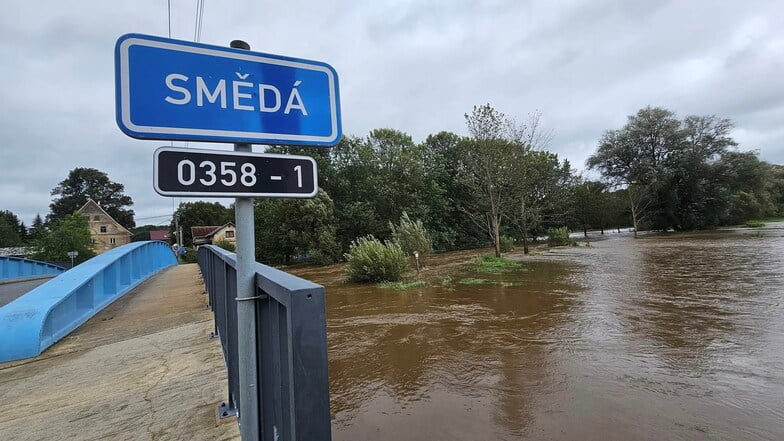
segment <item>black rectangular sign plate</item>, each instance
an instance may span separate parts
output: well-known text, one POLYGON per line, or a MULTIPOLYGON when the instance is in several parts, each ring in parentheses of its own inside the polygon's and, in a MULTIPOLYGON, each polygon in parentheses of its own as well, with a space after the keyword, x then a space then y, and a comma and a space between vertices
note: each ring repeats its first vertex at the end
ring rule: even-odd
POLYGON ((161 147, 154 152, 154 190, 164 196, 247 197, 282 198, 314 198, 318 190, 316 162, 313 158, 306 156, 283 155, 246 152, 220 151, 170 147, 161 147))

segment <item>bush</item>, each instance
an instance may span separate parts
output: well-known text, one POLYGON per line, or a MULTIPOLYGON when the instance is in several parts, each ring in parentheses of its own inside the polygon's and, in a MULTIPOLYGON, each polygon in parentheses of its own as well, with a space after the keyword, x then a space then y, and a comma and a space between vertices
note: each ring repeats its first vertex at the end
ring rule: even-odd
POLYGON ((227 240, 223 239, 223 240, 216 241, 214 245, 219 247, 225 250, 230 252, 234 252, 236 251, 236 247, 234 243, 230 242, 227 240))
POLYGON ((181 262, 185 264, 190 263, 197 263, 198 261, 198 253, 196 247, 188 248, 186 246, 186 252, 185 254, 180 256, 181 262))
POLYGON ((744 226, 748 228, 760 228, 765 227, 766 224, 764 222, 757 220, 750 220, 746 222, 745 222, 744 226))
POLYGON ((513 251, 515 247, 515 239, 508 236, 502 235, 500 238, 500 251, 503 253, 513 251))
POLYGON ((358 238, 350 244, 349 253, 345 254, 347 261, 346 270, 351 281, 356 282, 391 282, 400 281, 407 267, 407 258, 400 245, 394 242, 387 241, 383 243, 371 235, 358 238))
POLYGON ((432 243, 426 230, 421 220, 412 221, 406 212, 403 212, 399 225, 395 226, 390 221, 389 226, 392 233, 393 240, 398 243, 403 251, 407 256, 411 256, 415 250, 422 256, 432 253, 432 243))
POLYGON ((558 228, 549 228, 547 231, 548 241, 547 239, 548 246, 552 247, 559 246, 576 246, 576 241, 572 240, 569 236, 569 231, 567 227, 562 227, 558 228))

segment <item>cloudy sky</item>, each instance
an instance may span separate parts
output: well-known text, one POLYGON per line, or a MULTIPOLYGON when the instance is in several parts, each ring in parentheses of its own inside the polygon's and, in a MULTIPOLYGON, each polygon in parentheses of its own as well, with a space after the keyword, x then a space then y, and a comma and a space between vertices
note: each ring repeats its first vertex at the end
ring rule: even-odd
MULTIPOLYGON (((333 66, 339 74, 344 135, 366 136, 371 129, 386 127, 405 131, 418 142, 442 129, 466 135, 463 115, 475 105, 488 103, 509 116, 524 121, 530 112, 541 111, 543 125, 555 133, 550 149, 567 158, 580 170, 605 130, 622 127, 627 116, 648 105, 666 107, 681 116, 714 114, 735 121, 734 136, 743 150, 757 150, 765 161, 784 165, 784 1, 675 0, 671 1, 537 0, 285 0, 205 0, 200 42, 221 46, 242 38, 256 51, 323 61, 333 66)), ((52 189, 76 167, 92 167, 106 172, 111 180, 122 183, 134 202, 137 224, 168 224, 173 206, 184 200, 158 196, 152 188, 152 156, 155 148, 167 142, 131 140, 118 129, 114 115, 114 45, 119 36, 131 32, 194 40, 197 0, 171 0, 171 29, 166 0, 45 1, 4 3, 0 28, 0 210, 10 210, 29 226, 36 213, 46 216, 52 189)), ((231 144, 189 144, 193 147, 231 149, 231 144)))

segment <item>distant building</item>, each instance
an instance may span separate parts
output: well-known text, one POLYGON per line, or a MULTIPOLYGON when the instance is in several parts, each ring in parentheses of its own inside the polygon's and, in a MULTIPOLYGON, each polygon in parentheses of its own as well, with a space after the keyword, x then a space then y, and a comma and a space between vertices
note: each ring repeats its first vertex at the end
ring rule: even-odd
POLYGON ((172 237, 171 231, 166 230, 150 230, 149 233, 149 240, 156 240, 160 241, 169 242, 172 237))
POLYGON ((85 205, 77 211, 87 218, 92 240, 92 248, 95 253, 99 254, 109 250, 131 242, 132 233, 117 222, 93 200, 89 199, 85 205))
POLYGON ((236 244, 236 230, 235 225, 231 222, 221 226, 199 226, 191 227, 191 231, 193 244, 195 246, 207 244, 214 244, 219 241, 224 240, 231 243, 236 244))

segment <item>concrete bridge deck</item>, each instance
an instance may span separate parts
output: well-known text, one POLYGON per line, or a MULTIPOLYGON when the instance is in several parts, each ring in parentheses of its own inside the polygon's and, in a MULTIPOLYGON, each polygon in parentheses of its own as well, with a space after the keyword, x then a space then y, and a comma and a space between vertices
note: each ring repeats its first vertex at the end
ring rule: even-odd
POLYGON ((234 419, 222 424, 216 418, 216 406, 226 398, 226 372, 219 341, 208 337, 214 326, 196 264, 172 267, 155 276, 118 300, 75 331, 51 347, 38 357, 0 364, 0 440, 240 440, 238 427, 234 419))

